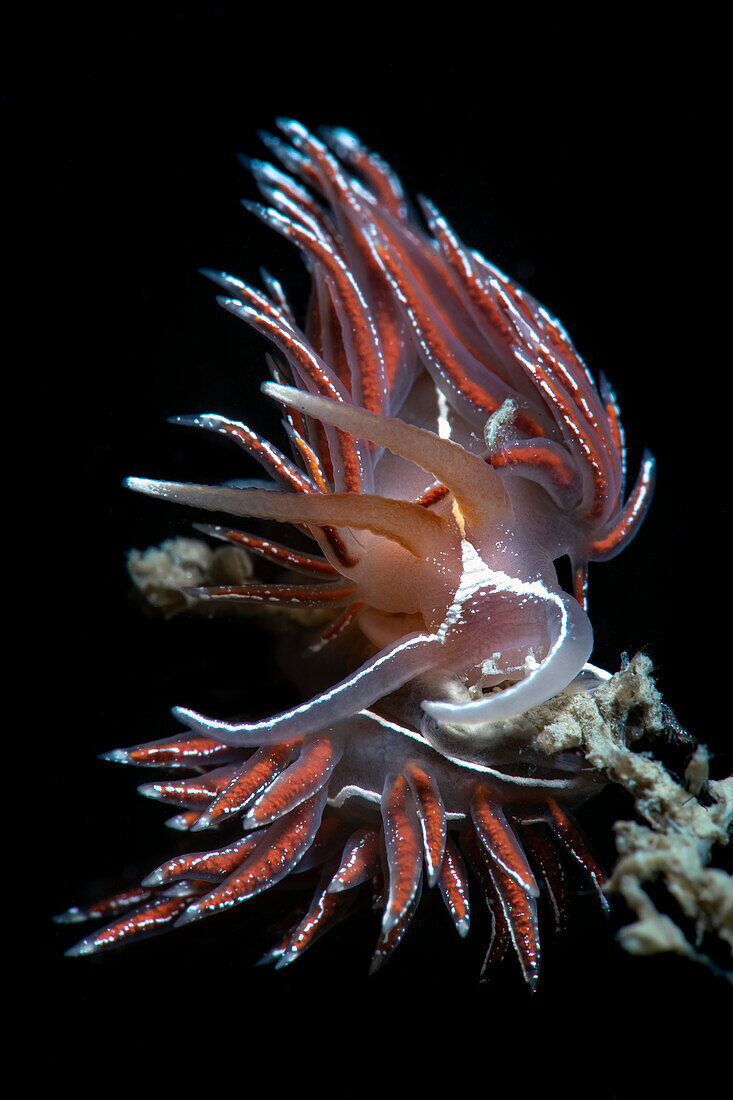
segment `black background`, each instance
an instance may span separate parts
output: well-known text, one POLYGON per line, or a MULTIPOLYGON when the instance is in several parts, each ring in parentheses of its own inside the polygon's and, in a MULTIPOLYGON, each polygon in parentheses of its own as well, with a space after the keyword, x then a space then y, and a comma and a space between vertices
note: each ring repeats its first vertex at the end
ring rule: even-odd
MULTIPOLYGON (((194 1074, 247 1089, 266 1080, 277 1094, 317 1087, 337 1096, 439 1094, 438 1085, 491 1088, 508 1069, 520 1097, 540 1087, 599 1096, 634 1096, 633 1058, 644 1050, 646 1080, 660 1086, 691 1070, 701 1085, 718 1081, 724 1057, 712 1019, 730 990, 704 970, 676 958, 634 959, 622 954, 612 936, 625 916, 619 906, 605 923, 579 892, 569 936, 546 944, 542 988, 530 997, 512 960, 479 986, 483 923, 462 943, 431 896, 389 965, 372 980, 365 975, 378 924, 369 914, 342 925, 285 972, 252 966, 269 944, 268 921, 289 906, 269 900, 107 956, 64 959, 76 929, 48 924, 47 916, 153 869, 178 842, 162 825, 168 809, 136 797, 135 785, 151 777, 96 760, 97 752, 162 736, 174 727, 167 708, 180 703, 211 713, 280 709, 290 701, 265 636, 225 621, 148 619, 130 597, 123 551, 189 531, 189 513, 123 491, 125 474, 211 482, 255 472, 217 439, 165 424, 171 414, 214 410, 274 431, 276 416, 255 394, 264 374, 264 342, 219 308, 198 266, 222 267, 255 284, 263 262, 304 305, 307 281, 293 250, 239 207, 239 198, 258 196, 234 154, 266 155, 255 134, 280 115, 352 128, 397 169, 409 193, 430 196, 467 241, 517 279, 561 318, 593 372, 605 371, 618 392, 634 471, 645 445, 659 458, 659 485, 649 518, 633 545, 614 562, 591 567, 590 602, 598 663, 616 669, 621 653, 645 649, 655 662, 659 685, 684 724, 715 749, 714 774, 724 774, 723 658, 715 645, 724 608, 725 450, 728 342, 715 299, 714 271, 722 259, 721 127, 710 40, 683 27, 612 23, 560 26, 523 15, 481 29, 467 16, 397 31, 393 13, 252 11, 158 6, 156 15, 74 14, 9 35, 14 73, 7 96, 12 172, 22 187, 9 219, 23 241, 22 349, 14 375, 31 386, 24 404, 35 473, 31 525, 16 547, 41 601, 28 616, 34 630, 27 736, 50 781, 40 859, 41 919, 30 960, 43 959, 21 1026, 44 1029, 44 1050, 59 1077, 85 1089, 128 1074, 143 1087, 190 1084, 194 1074)), ((602 859, 613 862, 612 822, 631 813, 627 799, 610 790, 585 810, 583 820, 602 859)))

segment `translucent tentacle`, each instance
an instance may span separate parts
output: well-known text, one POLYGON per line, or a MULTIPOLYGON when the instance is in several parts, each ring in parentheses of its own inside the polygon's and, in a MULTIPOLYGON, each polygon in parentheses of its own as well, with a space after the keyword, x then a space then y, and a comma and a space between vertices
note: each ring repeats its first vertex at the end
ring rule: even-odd
MULTIPOLYGON (((301 226, 320 240, 338 249, 338 244, 332 233, 323 210, 315 202, 310 194, 293 179, 270 165, 264 164, 265 172, 253 171, 260 192, 278 213, 301 226)), ((267 208, 260 204, 243 199, 242 204, 248 211, 259 218, 267 208)), ((268 225, 267 219, 261 218, 268 225)), ((252 162, 259 165, 263 162, 252 162)))
POLYGON ((341 526, 367 530, 395 541, 416 556, 424 558, 435 551, 436 542, 445 532, 445 523, 437 516, 410 502, 357 493, 311 494, 278 493, 255 489, 237 489, 220 486, 206 486, 128 477, 125 484, 134 491, 184 504, 215 511, 224 511, 233 515, 275 519, 281 522, 341 526))
POLYGON ((264 393, 309 415, 337 425, 357 436, 363 437, 408 459, 435 476, 452 491, 469 523, 485 521, 487 509, 508 508, 508 502, 498 477, 482 459, 447 439, 442 439, 433 433, 397 419, 374 415, 368 411, 266 382, 262 388, 264 393))
POLYGON ((304 736, 356 713, 431 666, 436 645, 440 645, 434 635, 409 635, 388 647, 346 679, 310 701, 267 719, 250 723, 233 723, 207 718, 185 708, 175 708, 173 714, 190 727, 233 745, 274 745, 286 737, 290 739, 304 736))

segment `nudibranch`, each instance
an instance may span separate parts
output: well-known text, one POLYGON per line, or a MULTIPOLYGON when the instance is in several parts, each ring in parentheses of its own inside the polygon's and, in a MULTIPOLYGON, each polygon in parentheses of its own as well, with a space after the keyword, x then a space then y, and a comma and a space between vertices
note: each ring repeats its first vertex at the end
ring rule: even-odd
POLYGON ((399 942, 416 908, 423 884, 438 886, 460 935, 467 934, 470 916, 469 866, 490 906, 493 932, 488 962, 512 943, 531 987, 539 974, 538 899, 542 889, 558 912, 562 906, 561 849, 580 863, 600 893, 602 874, 572 818, 572 809, 598 788, 598 778, 578 754, 544 755, 531 746, 532 714, 552 699, 595 687, 608 675, 588 663, 594 639, 585 606, 588 562, 608 560, 624 548, 639 528, 651 497, 655 462, 645 451, 637 479, 625 496, 625 445, 617 402, 605 377, 597 386, 562 325, 534 297, 464 243, 431 201, 420 199, 421 222, 391 169, 345 129, 326 130, 318 138, 294 121, 280 120, 281 137, 263 136, 279 167, 256 159, 245 161, 268 205, 244 206, 299 248, 313 283, 305 325, 299 326, 278 281, 264 273, 265 293, 224 272, 204 272, 224 291, 219 303, 272 342, 263 394, 280 405, 290 456, 245 424, 214 414, 176 417, 177 422, 222 433, 255 459, 268 475, 266 485, 201 485, 129 478, 134 491, 202 509, 297 527, 296 547, 220 524, 197 529, 283 567, 279 581, 199 587, 196 599, 230 607, 258 604, 332 612, 316 640, 303 641, 326 662, 333 640, 359 636, 361 656, 338 682, 289 709, 258 720, 233 721, 175 708, 185 732, 107 755, 112 760, 171 769, 171 776, 142 789, 181 808, 178 825, 198 834, 230 827, 223 843, 171 859, 146 877, 140 886, 88 910, 70 909, 67 920, 107 916, 112 922, 71 950, 81 955, 231 908, 296 872, 313 871, 318 884, 311 906, 271 954, 278 967, 293 961, 359 897, 375 900, 383 915, 373 965, 380 965, 399 942), (571 564, 572 594, 559 584, 555 563, 565 556, 571 564))

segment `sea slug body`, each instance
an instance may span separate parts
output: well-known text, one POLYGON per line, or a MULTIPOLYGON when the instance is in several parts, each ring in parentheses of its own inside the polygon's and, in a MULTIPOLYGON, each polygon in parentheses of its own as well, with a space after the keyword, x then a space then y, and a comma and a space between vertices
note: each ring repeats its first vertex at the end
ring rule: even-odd
POLYGON ((189 506, 298 528, 295 546, 221 524, 198 526, 207 536, 283 567, 280 580, 198 586, 195 599, 233 608, 265 603, 274 609, 332 611, 318 631, 302 626, 305 649, 326 663, 334 639, 358 638, 371 654, 320 694, 260 720, 231 721, 176 707, 184 733, 106 755, 116 761, 169 769, 169 778, 144 785, 143 792, 178 807, 178 826, 203 835, 227 826, 229 839, 162 864, 136 888, 86 911, 70 910, 66 920, 106 916, 111 922, 71 950, 83 955, 238 905, 295 872, 316 871, 317 890, 309 910, 271 954, 278 967, 292 962, 359 899, 379 898, 383 919, 372 966, 380 966, 399 943, 418 905, 422 886, 438 887, 461 936, 470 926, 469 868, 475 873, 491 909, 493 931, 487 965, 513 946, 530 987, 539 979, 538 897, 547 894, 559 919, 563 906, 559 854, 565 849, 585 870, 600 895, 602 874, 572 819, 572 808, 598 790, 598 777, 579 754, 544 755, 533 742, 555 704, 598 686, 608 675, 588 664, 594 639, 586 608, 588 562, 609 560, 629 543, 643 520, 653 490, 654 460, 647 452, 627 494, 624 437, 614 392, 603 377, 597 386, 559 321, 527 292, 464 243, 432 203, 421 199, 422 225, 390 168, 347 131, 334 128, 316 137, 295 121, 279 120, 282 137, 266 135, 268 150, 283 165, 246 161, 268 206, 245 203, 250 211, 299 248, 313 281, 307 319, 300 328, 278 282, 265 274, 265 293, 224 272, 205 272, 222 290, 221 305, 272 341, 263 393, 281 408, 289 456, 246 425, 212 413, 178 417, 177 422, 223 434, 260 464, 269 480, 266 487, 212 486, 129 478, 132 490, 189 506), (562 557, 570 559, 574 591, 562 589, 555 568, 562 557))

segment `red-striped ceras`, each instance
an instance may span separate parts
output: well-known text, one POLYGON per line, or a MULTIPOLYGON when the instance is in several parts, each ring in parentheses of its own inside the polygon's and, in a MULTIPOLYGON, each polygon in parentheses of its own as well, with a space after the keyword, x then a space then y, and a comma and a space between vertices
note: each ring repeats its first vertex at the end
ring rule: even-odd
POLYGON ((105 916, 112 921, 71 950, 84 954, 239 904, 294 872, 321 870, 312 905, 271 954, 280 967, 296 958, 359 897, 379 897, 383 915, 373 965, 381 963, 400 940, 418 904, 422 882, 439 888, 461 936, 469 930, 470 894, 465 860, 472 865, 491 907, 493 934, 487 961, 499 958, 511 940, 530 986, 538 977, 537 899, 542 881, 560 919, 563 881, 554 835, 600 887, 601 875, 568 812, 593 791, 596 781, 580 758, 558 764, 527 746, 513 760, 496 732, 563 690, 588 690, 600 674, 587 664, 593 638, 585 607, 587 562, 610 559, 634 537, 652 494, 653 459, 645 453, 635 485, 625 498, 624 438, 614 394, 604 378, 597 387, 560 323, 527 292, 465 244, 430 202, 421 200, 424 226, 410 212, 399 182, 388 166, 345 130, 329 130, 321 141, 296 122, 281 120, 282 137, 264 136, 281 169, 259 160, 246 161, 268 206, 244 205, 300 249, 313 283, 306 324, 299 328, 279 283, 265 274, 266 294, 225 273, 206 272, 224 291, 220 304, 272 341, 266 396, 281 404, 290 457, 245 425, 209 413, 177 420, 224 434, 257 460, 272 481, 267 488, 194 485, 130 478, 133 490, 200 508, 295 525, 313 541, 312 553, 226 526, 198 526, 211 537, 240 546, 284 568, 281 581, 199 589, 199 600, 236 605, 261 601, 280 608, 333 608, 329 626, 303 643, 328 658, 328 643, 354 632, 369 642, 371 657, 321 694, 263 720, 231 722, 176 708, 185 733, 107 755, 114 760, 170 769, 170 776, 142 789, 178 807, 177 826, 212 837, 209 849, 173 858, 147 876, 140 886, 88 910, 70 909, 66 920, 105 916), (554 562, 566 554, 573 568, 574 595, 559 586, 554 562))

